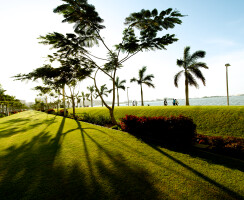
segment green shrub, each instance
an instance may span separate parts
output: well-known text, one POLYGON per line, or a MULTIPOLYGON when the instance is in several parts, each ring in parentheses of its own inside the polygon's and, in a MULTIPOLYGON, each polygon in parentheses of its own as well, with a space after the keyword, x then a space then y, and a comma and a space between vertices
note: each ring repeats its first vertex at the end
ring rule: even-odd
POLYGON ((5 117, 6 117, 6 114, 4 113, 0 113, 0 118, 5 117))
POLYGON ((190 118, 182 116, 174 117, 176 116, 166 117, 147 117, 145 116, 139 117, 131 115, 126 115, 126 117, 121 119, 120 125, 122 130, 130 133, 140 138, 145 139, 153 140, 165 145, 180 147, 184 147, 191 146, 195 136, 196 126, 190 118))

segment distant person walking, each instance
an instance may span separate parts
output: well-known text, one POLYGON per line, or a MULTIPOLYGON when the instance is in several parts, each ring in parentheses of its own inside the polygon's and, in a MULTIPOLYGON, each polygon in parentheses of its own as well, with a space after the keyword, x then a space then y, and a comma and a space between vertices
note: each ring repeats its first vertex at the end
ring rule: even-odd
POLYGON ((173 102, 173 106, 175 106, 175 100, 174 98, 172 104, 173 102))
POLYGON ((168 102, 167 104, 167 99, 164 99, 164 106, 167 106, 168 102))
POLYGON ((179 103, 177 99, 175 99, 175 104, 177 107, 179 103))

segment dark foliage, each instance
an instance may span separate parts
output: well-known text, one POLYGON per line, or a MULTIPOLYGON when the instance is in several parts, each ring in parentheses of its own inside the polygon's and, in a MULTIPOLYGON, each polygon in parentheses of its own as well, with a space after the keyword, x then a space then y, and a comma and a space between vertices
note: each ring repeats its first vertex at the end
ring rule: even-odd
POLYGON ((192 119, 182 116, 174 117, 176 116, 166 117, 144 117, 146 116, 139 117, 131 115, 126 115, 126 117, 122 118, 120 124, 122 130, 130 133, 140 138, 152 140, 164 145, 168 145, 178 147, 184 147, 191 146, 194 138, 196 129, 196 125, 193 123, 192 119))
POLYGON ((48 109, 46 112, 49 114, 54 114, 55 112, 55 110, 53 109, 48 109))
POLYGON ((214 136, 210 136, 197 134, 195 138, 195 141, 200 144, 209 145, 208 148, 209 149, 216 152, 235 156, 240 157, 241 155, 244 156, 244 138, 234 137, 230 137, 214 136))
MULTIPOLYGON (((64 109, 60 110, 57 114, 61 116, 64 116, 64 109)), ((68 113, 68 110, 66 110, 66 117, 68 113)))
POLYGON ((6 114, 4 113, 0 113, 0 118, 5 117, 6 117, 6 114))

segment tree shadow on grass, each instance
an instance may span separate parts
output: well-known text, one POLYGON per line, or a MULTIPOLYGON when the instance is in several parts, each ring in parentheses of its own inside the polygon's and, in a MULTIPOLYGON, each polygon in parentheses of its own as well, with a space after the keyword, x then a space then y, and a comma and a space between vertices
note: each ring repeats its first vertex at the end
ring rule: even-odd
MULTIPOLYGON (((148 145, 152 147, 154 149, 178 164, 195 174, 197 176, 208 182, 214 186, 218 188, 229 196, 229 199, 244 199, 243 196, 235 192, 221 184, 210 178, 205 175, 204 174, 189 166, 184 163, 176 158, 170 155, 161 149, 156 146, 156 145, 148 143, 148 145)), ((227 196, 223 196, 224 200, 226 197, 227 196)))
MULTIPOLYGON (((131 164, 129 165, 125 161, 126 159, 120 154, 115 154, 109 150, 103 145, 94 139, 86 130, 94 128, 82 128, 80 122, 76 121, 81 134, 82 140, 84 147, 84 151, 89 170, 91 177, 93 187, 92 190, 92 199, 163 199, 161 198, 167 199, 169 198, 167 192, 162 191, 158 191, 153 185, 151 181, 150 182, 151 178, 147 170, 135 164, 136 165, 131 164), (87 144, 88 139, 99 149, 100 157, 94 163, 97 170, 101 179, 106 183, 108 188, 110 187, 110 191, 105 191, 97 179, 94 171, 94 167, 92 164, 92 159, 90 155, 91 153, 87 144), (104 157, 108 158, 110 163, 108 167, 105 163, 103 159, 104 157)), ((97 130, 101 132, 101 130, 97 130)))
MULTIPOLYGON (((190 171, 203 180, 209 183, 217 188, 224 193, 216 193, 215 195, 219 196, 219 198, 226 198, 227 195, 230 199, 244 199, 243 196, 219 183, 200 172, 187 165, 181 161, 165 152, 156 145, 151 142, 145 140, 143 141, 140 142, 144 142, 150 146, 155 150, 159 152, 173 161, 190 171)), ((221 156, 222 155, 210 154, 199 150, 194 148, 184 149, 180 148, 176 149, 171 147, 170 150, 175 151, 181 152, 189 155, 193 157, 198 157, 207 161, 207 162, 225 166, 230 168, 237 169, 243 172, 244 168, 244 163, 240 160, 230 158, 221 156)), ((127 144, 120 141, 121 145, 127 148, 124 149, 131 149, 128 151, 133 151, 137 154, 144 157, 146 161, 147 160, 161 167, 187 179, 192 179, 190 178, 178 173, 178 172, 173 169, 168 168, 164 166, 159 162, 151 159, 143 153, 132 147, 127 145, 127 144)), ((106 149, 102 148, 102 146, 97 143, 92 137, 85 132, 83 130, 83 134, 86 134, 102 151, 106 153, 106 149)), ((100 166, 103 175, 107 174, 108 179, 112 177, 116 179, 116 175, 114 175, 113 172, 104 173, 105 170, 100 166), (109 175, 113 174, 112 176, 109 175)), ((112 137, 112 136, 103 131, 99 130, 100 131, 107 135, 107 136, 112 137)), ((117 139, 113 137, 114 141, 115 140, 117 139)), ((114 163, 118 163, 120 162, 116 162, 114 163)), ((94 129, 97 130, 99 129, 94 129)), ((115 160, 117 159, 116 157, 115 160)))
MULTIPOLYGON (((72 129, 64 132, 65 118, 63 118, 54 137, 44 129, 37 135, 33 137, 30 141, 26 141, 20 145, 14 145, 9 147, 0 157, 0 194, 1 200, 31 199, 121 199, 159 199, 158 195, 159 193, 150 182, 150 177, 145 169, 135 166, 128 166, 124 160, 122 155, 115 155, 96 141, 83 129, 78 122, 78 129, 72 129), (81 163, 74 161, 71 165, 55 164, 55 160, 60 151, 64 137, 71 131, 79 129, 82 137, 82 141, 84 148, 85 161, 88 169, 82 168, 81 163), (98 147, 100 151, 108 157, 113 167, 107 166, 103 161, 103 157, 97 158, 92 157, 91 150, 88 141, 94 143, 98 147)), ((167 197, 166 193, 164 196, 167 197)))
POLYGON ((55 117, 48 119, 44 119, 43 121, 39 122, 35 122, 27 126, 23 126, 23 124, 25 124, 31 121, 29 118, 17 119, 13 119, 6 122, 5 123, 8 128, 4 129, 5 130, 0 131, 0 139, 3 138, 10 137, 17 134, 22 133, 29 130, 36 128, 39 126, 44 125, 46 125, 45 129, 55 122, 56 118, 56 115, 55 117), (22 127, 24 128, 19 128, 22 127), (14 123, 14 127, 13 125, 14 123))

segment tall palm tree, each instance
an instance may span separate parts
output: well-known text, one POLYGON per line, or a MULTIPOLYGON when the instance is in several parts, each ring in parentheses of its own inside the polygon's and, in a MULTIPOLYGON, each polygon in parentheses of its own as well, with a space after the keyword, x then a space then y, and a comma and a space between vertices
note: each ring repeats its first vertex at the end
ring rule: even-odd
MULTIPOLYGON (((101 96, 105 96, 108 97, 109 90, 108 89, 106 85, 107 84, 105 84, 101 86, 99 91, 101 96)), ((97 93, 96 96, 96 98, 100 95, 97 93)), ((103 108, 103 101, 101 101, 102 105, 103 108)))
POLYGON ((126 80, 124 80, 120 81, 118 75, 115 80, 115 85, 117 92, 117 106, 119 106, 119 89, 121 89, 125 90, 125 85, 124 85, 126 82, 126 80))
POLYGON ((93 86, 88 86, 87 89, 89 90, 90 94, 91 95, 89 95, 91 99, 90 98, 91 102, 91 107, 93 107, 93 92, 95 91, 95 87, 93 86))
POLYGON ((205 83, 205 78, 199 68, 203 68, 208 69, 208 67, 206 64, 206 63, 196 61, 200 58, 204 58, 206 54, 206 52, 202 50, 199 50, 195 52, 191 55, 190 52, 190 46, 188 46, 184 48, 183 59, 177 59, 177 64, 179 67, 183 67, 184 69, 177 73, 174 77, 174 84, 177 88, 178 86, 178 82, 181 75, 184 74, 185 78, 185 86, 186 104, 188 107, 189 103, 189 91, 188 86, 191 85, 195 86, 197 88, 199 87, 194 76, 202 81, 202 82, 205 87, 206 81, 205 83))
POLYGON ((154 75, 153 74, 145 75, 145 74, 147 67, 145 66, 143 66, 142 69, 139 70, 139 77, 137 80, 134 76, 130 81, 131 82, 136 82, 140 85, 141 89, 141 105, 144 106, 143 97, 143 93, 142 84, 144 84, 150 87, 156 88, 155 87, 153 83, 152 85, 152 78, 154 78, 154 75))

